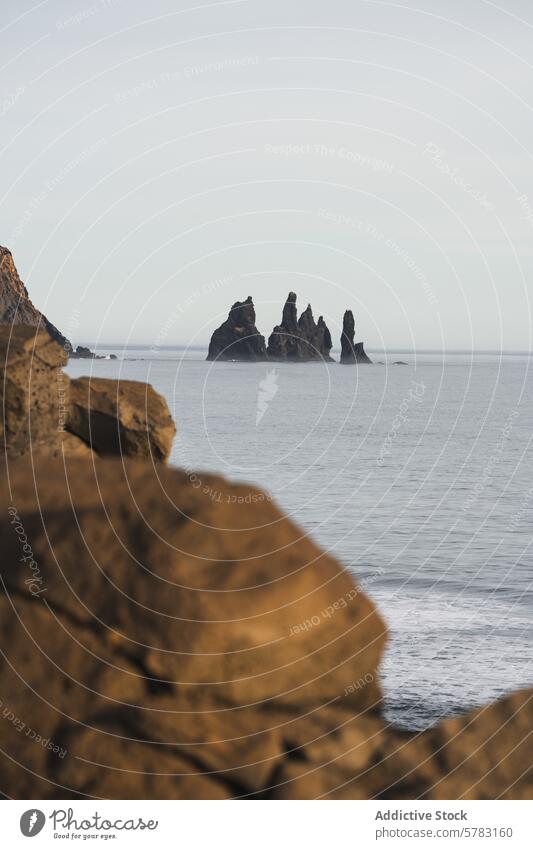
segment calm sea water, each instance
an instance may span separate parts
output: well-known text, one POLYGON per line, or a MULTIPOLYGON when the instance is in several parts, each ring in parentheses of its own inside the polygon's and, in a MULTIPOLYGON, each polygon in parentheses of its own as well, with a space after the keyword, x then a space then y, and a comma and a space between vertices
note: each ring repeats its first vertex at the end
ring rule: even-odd
POLYGON ((410 728, 423 728, 449 713, 461 711, 532 683, 533 463, 531 439, 533 416, 532 360, 524 356, 399 354, 372 355, 385 364, 355 368, 321 364, 273 365, 204 363, 201 352, 108 349, 121 357, 118 361, 71 362, 68 373, 150 381, 167 399, 179 429, 170 462, 258 484, 269 492, 292 518, 357 576, 384 616, 391 632, 383 670, 388 717, 410 728), (392 365, 400 358, 408 365, 392 365))

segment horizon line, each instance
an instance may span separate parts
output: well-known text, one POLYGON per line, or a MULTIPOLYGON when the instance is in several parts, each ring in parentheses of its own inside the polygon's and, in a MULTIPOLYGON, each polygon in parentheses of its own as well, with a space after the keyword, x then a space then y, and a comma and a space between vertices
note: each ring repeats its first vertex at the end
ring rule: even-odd
MULTIPOLYGON (((533 350, 517 349, 504 349, 440 348, 411 348, 391 347, 387 349, 381 348, 366 347, 367 351, 376 354, 398 353, 407 354, 477 354, 510 355, 533 356, 533 350)), ((174 350, 207 351, 209 343, 188 346, 182 343, 177 343, 173 345, 154 345, 149 343, 121 342, 100 342, 96 343, 80 342, 78 344, 97 350, 102 347, 117 348, 133 348, 151 350, 155 352, 167 350, 174 350)), ((331 353, 340 353, 341 349, 333 347, 331 353)))

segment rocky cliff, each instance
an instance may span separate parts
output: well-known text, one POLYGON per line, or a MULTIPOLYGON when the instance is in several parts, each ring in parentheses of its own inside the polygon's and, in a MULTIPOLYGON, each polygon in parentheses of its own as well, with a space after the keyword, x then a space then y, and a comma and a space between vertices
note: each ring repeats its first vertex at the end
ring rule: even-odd
POLYGON ((341 337, 341 364, 351 365, 360 363, 371 364, 371 359, 365 354, 363 342, 355 343, 355 322, 352 310, 347 310, 344 315, 343 322, 343 329, 341 337))
POLYGON ((0 246, 0 325, 21 325, 46 329, 53 340, 59 344, 71 358, 94 358, 95 356, 89 349, 79 346, 74 350, 71 343, 34 305, 29 297, 27 289, 20 278, 11 253, 7 248, 0 246))
POLYGON ((232 306, 227 319, 212 335, 207 360, 212 361, 220 360, 257 361, 266 360, 266 350, 265 339, 259 332, 255 324, 256 320, 255 310, 252 297, 248 297, 245 302, 237 302, 232 306))
MULTIPOLYGON (((199 472, 195 474, 123 457, 57 456, 50 450, 1 460, 8 464, 0 478, 2 590, 0 597, 0 793, 15 799, 91 798, 162 799, 466 799, 530 799, 533 788, 529 740, 533 715, 533 693, 522 692, 418 734, 397 729, 383 720, 379 669, 387 635, 380 613, 339 563, 319 548, 258 489, 199 472)), ((69 391, 65 412, 80 442, 94 434, 93 451, 105 445, 140 456, 139 441, 153 457, 151 431, 160 427, 161 407, 152 415, 140 401, 153 397, 142 383, 127 408, 120 407, 120 386, 110 381, 99 382, 94 393, 87 378, 69 391), (86 421, 95 409, 94 427, 86 421)), ((44 333, 37 341, 22 335, 14 354, 4 354, 3 388, 9 438, 23 446, 36 417, 50 417, 56 391, 57 347, 44 333), (36 368, 38 388, 23 390, 36 368)), ((44 448, 47 430, 38 430, 38 439, 44 448)), ((170 433, 157 437, 167 446, 170 433)))
POLYGON ((332 344, 331 334, 322 316, 315 322, 310 304, 298 320, 297 313, 297 295, 291 291, 284 306, 281 324, 275 327, 269 339, 267 353, 269 359, 279 361, 305 361, 320 360, 333 361, 330 355, 332 344))
POLYGON ((47 331, 19 325, 13 327, 0 325, 0 378, 2 385, 2 420, 0 424, 0 450, 8 459, 29 453, 51 455, 65 454, 139 457, 162 461, 168 458, 175 432, 175 426, 165 400, 148 385, 138 382, 88 378, 71 380, 62 370, 67 358, 64 348, 52 339, 47 331))
POLYGON ((21 281, 11 253, 7 248, 0 246, 0 324, 19 325, 25 325, 36 328, 41 327, 45 328, 53 339, 69 353, 72 349, 71 343, 66 338, 33 304, 29 297, 26 287, 21 281))

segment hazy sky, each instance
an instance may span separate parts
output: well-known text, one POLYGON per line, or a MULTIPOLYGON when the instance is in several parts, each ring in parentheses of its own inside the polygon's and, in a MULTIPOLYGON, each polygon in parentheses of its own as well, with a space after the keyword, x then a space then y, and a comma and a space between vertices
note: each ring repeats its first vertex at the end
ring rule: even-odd
POLYGON ((415 0, 408 4, 346 0, 243 0, 217 3, 134 0, 2 0, 1 155, 2 189, 0 243, 10 248, 35 304, 76 343, 204 344, 234 301, 254 296, 260 330, 267 335, 279 319, 284 298, 291 288, 327 320, 337 342, 344 309, 354 309, 358 336, 371 348, 461 348, 530 350, 533 225, 533 6, 527 1, 415 0))

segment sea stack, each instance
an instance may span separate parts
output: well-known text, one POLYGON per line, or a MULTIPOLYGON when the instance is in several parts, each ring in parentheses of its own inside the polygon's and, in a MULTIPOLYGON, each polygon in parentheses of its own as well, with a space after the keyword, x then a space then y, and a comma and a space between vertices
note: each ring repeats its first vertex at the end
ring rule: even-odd
POLYGON ((355 322, 352 310, 347 310, 344 315, 343 324, 343 329, 341 337, 341 356, 340 363, 345 365, 364 364, 371 364, 372 362, 365 352, 364 347, 362 342, 354 343, 355 333, 355 322))
POLYGON ((252 297, 250 296, 243 302, 237 302, 232 306, 227 319, 213 334, 210 343, 207 361, 261 361, 267 359, 265 339, 259 332, 255 324, 256 316, 252 297))
POLYGON ((320 316, 317 323, 315 323, 312 310, 310 303, 307 308, 299 318, 298 325, 304 336, 307 343, 307 349, 308 359, 322 359, 330 362, 334 362, 330 355, 332 344, 331 334, 322 316, 320 316))
POLYGON ((294 292, 290 292, 284 307, 281 324, 275 327, 270 337, 267 351, 269 359, 280 361, 303 361, 324 360, 329 362, 333 361, 330 355, 332 340, 330 332, 321 315, 316 324, 310 304, 299 318, 297 318, 297 297, 294 292))
POLYGON ((282 361, 283 360, 300 360, 302 353, 302 335, 298 326, 296 301, 297 297, 294 292, 290 292, 284 305, 281 324, 275 327, 269 339, 267 352, 269 359, 282 361))

